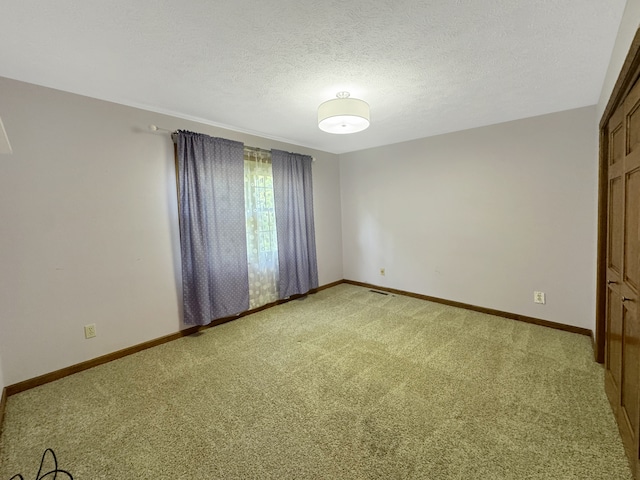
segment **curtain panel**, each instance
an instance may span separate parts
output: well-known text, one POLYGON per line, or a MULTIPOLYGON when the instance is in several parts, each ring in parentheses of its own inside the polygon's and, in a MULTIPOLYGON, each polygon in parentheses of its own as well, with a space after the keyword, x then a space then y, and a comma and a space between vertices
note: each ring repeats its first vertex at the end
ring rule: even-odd
POLYGON ((290 153, 278 150, 272 150, 272 168, 278 249, 279 271, 279 298, 284 299, 296 294, 304 294, 318 287, 318 281, 313 204, 312 175, 312 160, 310 156, 290 153))
POLYGON ((215 319, 234 315, 249 309, 249 284, 248 280, 244 191, 244 145, 238 142, 185 131, 177 131, 178 178, 180 193, 180 229, 182 260, 183 296, 185 323, 191 325, 205 325, 215 319))

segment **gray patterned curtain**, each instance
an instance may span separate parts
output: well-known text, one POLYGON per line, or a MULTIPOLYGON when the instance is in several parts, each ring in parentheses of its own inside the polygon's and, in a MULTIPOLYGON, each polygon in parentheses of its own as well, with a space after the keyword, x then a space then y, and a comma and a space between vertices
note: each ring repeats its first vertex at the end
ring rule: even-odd
POLYGON ((318 287, 318 281, 313 204, 312 175, 312 157, 305 155, 294 154, 272 149, 272 164, 279 265, 279 298, 283 299, 295 294, 303 294, 318 287))
POLYGON ((192 325, 205 325, 215 319, 234 315, 249 309, 249 285, 248 281, 244 200, 244 145, 238 142, 180 130, 177 135, 178 172, 180 195, 180 226, 182 261, 183 295, 185 323, 192 325))

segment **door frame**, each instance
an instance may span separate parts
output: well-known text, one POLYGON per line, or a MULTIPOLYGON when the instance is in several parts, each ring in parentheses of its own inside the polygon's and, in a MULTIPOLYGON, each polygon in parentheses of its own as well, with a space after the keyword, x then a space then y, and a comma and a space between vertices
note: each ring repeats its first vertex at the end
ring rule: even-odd
POLYGON ((608 124, 611 117, 616 110, 624 101, 628 93, 640 77, 640 27, 636 32, 619 75, 605 109, 599 124, 599 168, 598 193, 597 256, 596 291, 596 327, 594 349, 595 360, 599 363, 604 363, 605 359, 606 327, 606 298, 607 294, 606 271, 608 200, 608 167, 609 163, 608 124))

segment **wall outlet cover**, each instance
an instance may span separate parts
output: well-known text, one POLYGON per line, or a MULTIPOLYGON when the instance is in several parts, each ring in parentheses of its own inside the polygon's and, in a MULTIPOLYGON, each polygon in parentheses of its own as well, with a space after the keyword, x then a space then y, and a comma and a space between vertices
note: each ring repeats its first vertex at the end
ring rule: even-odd
POLYGON ((534 291, 534 303, 543 304, 545 304, 546 303, 545 294, 544 292, 534 291))
POLYGON ((84 325, 85 338, 87 339, 96 337, 96 325, 94 324, 84 325))

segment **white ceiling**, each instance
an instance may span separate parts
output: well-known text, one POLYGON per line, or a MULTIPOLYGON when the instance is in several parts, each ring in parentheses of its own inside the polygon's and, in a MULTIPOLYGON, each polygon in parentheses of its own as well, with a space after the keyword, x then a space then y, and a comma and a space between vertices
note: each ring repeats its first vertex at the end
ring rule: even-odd
POLYGON ((6 77, 182 117, 335 153, 340 153, 595 104, 599 96, 626 0, 181 0, 2 0, 0 7, 0 76, 6 77), (371 128, 353 135, 331 135, 317 128, 317 106, 344 89, 371 105, 371 128))

